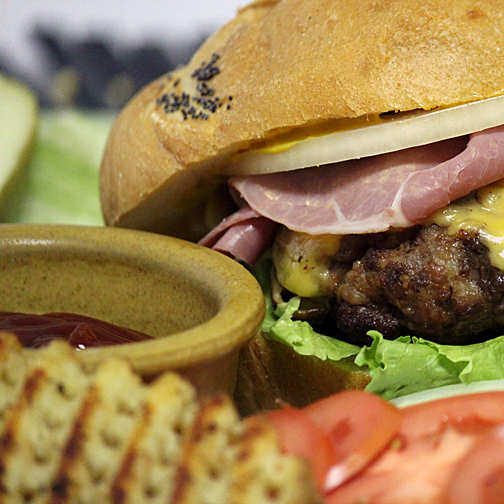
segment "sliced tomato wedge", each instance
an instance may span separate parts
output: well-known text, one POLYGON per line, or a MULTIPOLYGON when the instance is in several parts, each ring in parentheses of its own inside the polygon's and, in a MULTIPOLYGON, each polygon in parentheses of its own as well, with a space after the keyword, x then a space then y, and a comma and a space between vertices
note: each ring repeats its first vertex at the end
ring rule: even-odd
POLYGON ((349 391, 327 397, 300 410, 289 406, 265 414, 273 422, 280 435, 284 449, 288 452, 301 455, 311 461, 317 483, 322 492, 334 489, 371 462, 390 442, 398 431, 400 426, 401 416, 397 408, 376 396, 362 391, 349 391))
POLYGON ((315 481, 319 489, 322 489, 325 481, 326 475, 329 469, 336 462, 336 456, 330 439, 319 426, 317 426, 309 416, 301 410, 290 406, 286 406, 279 409, 266 413, 266 417, 272 422, 279 434, 282 447, 285 452, 299 455, 306 459, 311 464, 315 481))
POLYGON ((447 425, 451 425, 459 430, 481 432, 486 428, 496 426, 504 421, 504 391, 493 391, 454 396, 440 399, 407 407, 402 410, 403 416, 403 432, 406 436, 421 433, 425 435, 434 434, 447 425))
POLYGON ((455 396, 404 408, 402 412, 402 426, 394 442, 364 470, 326 497, 326 504, 340 504, 352 502, 365 502, 371 504, 463 504, 504 502, 501 498, 504 454, 500 441, 496 443, 494 429, 504 422, 504 392, 484 392, 463 396, 455 396), (486 466, 480 457, 483 453, 489 461, 486 466), (454 490, 461 482, 465 483, 460 492, 454 490), (494 448, 487 437, 493 434, 494 448), (472 488, 472 494, 463 491, 472 488))
POLYGON ((333 490, 364 468, 386 448, 397 434, 401 425, 401 413, 396 407, 375 395, 362 391, 355 390, 343 392, 323 399, 305 408, 305 412, 330 438, 339 460, 329 470, 327 474, 324 488, 326 492, 333 490))
POLYGON ((362 502, 369 504, 494 504, 504 503, 504 391, 484 392, 446 398, 400 409, 371 394, 361 391, 340 393, 321 400, 301 410, 289 407, 266 414, 267 418, 275 425, 286 451, 302 455, 312 463, 317 482, 325 492, 325 504, 344 504, 362 502))
POLYGON ((452 504, 502 504, 504 500, 504 424, 491 430, 488 434, 484 435, 459 463, 456 467, 446 489, 446 501, 452 504))

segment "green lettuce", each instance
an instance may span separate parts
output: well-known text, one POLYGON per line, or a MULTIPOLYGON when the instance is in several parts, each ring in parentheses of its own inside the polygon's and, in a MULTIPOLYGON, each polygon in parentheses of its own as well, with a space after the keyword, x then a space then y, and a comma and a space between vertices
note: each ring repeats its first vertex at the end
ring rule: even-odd
POLYGON ((39 121, 39 129, 29 165, 23 175, 23 179, 7 211, 3 217, 4 222, 91 225, 103 225, 99 191, 99 169, 104 146, 115 115, 111 112, 91 111, 72 109, 41 110, 39 121))
POLYGON ((299 306, 299 298, 295 297, 274 307, 271 301, 269 275, 271 260, 265 256, 252 270, 262 287, 266 297, 267 311, 262 329, 267 336, 289 346, 302 355, 312 355, 324 360, 338 361, 351 358, 356 365, 369 371, 371 380, 366 389, 387 399, 392 399, 429 389, 462 383, 467 384, 478 381, 504 379, 504 335, 482 343, 464 346, 442 345, 419 338, 406 336, 393 340, 387 340, 377 331, 368 332, 373 341, 370 346, 359 347, 318 333, 306 322, 293 320, 292 316, 299 306))
POLYGON ((461 383, 467 384, 478 381, 500 379, 504 378, 504 336, 499 337, 479 344, 460 346, 438 344, 419 338, 402 337, 395 340, 386 340, 380 333, 372 331, 373 342, 370 347, 362 347, 354 362, 360 366, 368 366, 372 379, 367 389, 389 399, 432 388, 461 383))

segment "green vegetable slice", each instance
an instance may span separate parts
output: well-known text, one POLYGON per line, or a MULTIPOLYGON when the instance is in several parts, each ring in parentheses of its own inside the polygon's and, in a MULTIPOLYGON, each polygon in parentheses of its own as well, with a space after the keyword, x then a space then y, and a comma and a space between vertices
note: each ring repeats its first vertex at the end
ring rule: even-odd
POLYGON ((36 136, 38 119, 38 100, 28 87, 0 73, 0 220, 9 220, 9 214, 13 205, 15 194, 24 177, 26 167, 31 155, 36 136))
POLYGON ((42 112, 40 118, 40 130, 29 168, 26 173, 22 190, 15 214, 10 215, 12 222, 90 225, 103 225, 99 191, 99 169, 104 146, 115 115, 109 112, 86 111, 74 109, 57 109, 42 112))

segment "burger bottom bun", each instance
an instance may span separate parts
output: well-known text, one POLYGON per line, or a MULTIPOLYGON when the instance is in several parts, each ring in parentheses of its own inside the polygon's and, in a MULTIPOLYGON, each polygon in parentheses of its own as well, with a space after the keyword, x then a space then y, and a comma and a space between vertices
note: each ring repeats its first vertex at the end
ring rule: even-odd
POLYGON ((260 331, 242 348, 240 355, 235 401, 241 415, 247 416, 261 411, 275 409, 286 403, 296 407, 303 407, 326 396, 349 389, 364 389, 371 379, 369 373, 356 365, 351 360, 333 361, 320 359, 314 356, 300 355, 287 345, 269 338, 260 331))

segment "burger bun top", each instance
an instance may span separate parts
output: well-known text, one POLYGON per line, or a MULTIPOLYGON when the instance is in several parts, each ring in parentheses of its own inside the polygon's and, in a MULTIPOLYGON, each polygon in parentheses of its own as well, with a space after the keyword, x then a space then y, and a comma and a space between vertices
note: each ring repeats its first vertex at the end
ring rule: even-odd
MULTIPOLYGON (((262 0, 241 9, 235 18, 206 41, 187 65, 153 82, 140 91, 121 112, 112 129, 104 154, 100 178, 100 187, 104 217, 107 224, 162 232, 189 239, 199 239, 225 212, 224 208, 214 212, 208 202, 221 201, 220 192, 229 174, 253 172, 254 159, 243 162, 249 154, 275 142, 282 152, 293 134, 297 138, 356 129, 354 125, 377 125, 381 114, 449 108, 502 95, 504 68, 504 2, 463 0, 398 0, 394 2, 375 0, 262 0)), ((504 121, 499 115, 482 128, 500 124, 504 121)), ((299 168, 286 161, 275 170, 299 168)), ((338 154, 328 153, 324 162, 338 161, 338 154)), ((260 171, 270 170, 266 161, 260 171)), ((467 128, 474 130, 469 118, 467 128)))

